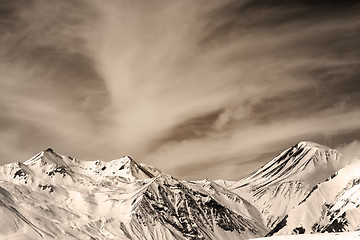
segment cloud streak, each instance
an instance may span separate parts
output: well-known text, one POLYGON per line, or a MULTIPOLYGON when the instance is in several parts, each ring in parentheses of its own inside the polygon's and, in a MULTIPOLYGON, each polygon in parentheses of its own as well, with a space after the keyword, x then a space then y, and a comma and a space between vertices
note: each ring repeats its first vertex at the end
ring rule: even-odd
POLYGON ((99 158, 109 160, 127 154, 142 162, 152 164, 175 176, 195 179, 204 178, 219 178, 238 179, 252 171, 277 153, 301 140, 321 139, 323 144, 332 146, 349 143, 357 139, 360 95, 359 75, 360 48, 357 43, 360 31, 359 5, 352 1, 335 4, 317 0, 315 5, 307 2, 269 1, 159 1, 134 2, 118 1, 63 1, 52 5, 41 2, 4 1, 0 7, 1 16, 0 27, 4 34, 0 38, 0 111, 0 158, 3 163, 23 159, 50 145, 57 151, 84 159, 99 158))

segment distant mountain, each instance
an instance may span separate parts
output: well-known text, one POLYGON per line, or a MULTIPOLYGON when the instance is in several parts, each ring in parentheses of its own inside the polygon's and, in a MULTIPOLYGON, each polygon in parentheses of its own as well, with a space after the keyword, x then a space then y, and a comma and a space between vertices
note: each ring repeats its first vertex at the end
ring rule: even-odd
POLYGON ((336 171, 341 168, 341 154, 336 150, 311 142, 301 142, 286 150, 249 176, 237 182, 227 186, 228 189, 240 195, 245 197, 259 209, 263 216, 266 226, 272 229, 286 216, 287 212, 299 204, 311 191, 317 184, 323 181, 336 171))
POLYGON ((253 173, 239 181, 216 180, 190 181, 179 180, 152 167, 137 163, 128 156, 108 162, 96 161, 82 161, 55 153, 52 149, 45 150, 27 161, 8 164, 0 167, 0 239, 236 239, 246 239, 274 235, 331 232, 351 231, 360 229, 360 159, 355 160, 345 166, 340 153, 336 150, 311 142, 301 142, 286 150, 253 173))

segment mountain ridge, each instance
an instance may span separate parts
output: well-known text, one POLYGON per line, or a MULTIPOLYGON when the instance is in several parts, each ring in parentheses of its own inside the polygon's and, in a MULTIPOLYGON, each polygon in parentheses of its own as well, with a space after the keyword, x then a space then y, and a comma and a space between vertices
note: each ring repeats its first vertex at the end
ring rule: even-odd
POLYGON ((360 213, 360 171, 344 174, 360 164, 343 166, 341 155, 338 151, 313 142, 302 141, 289 148, 248 176, 238 181, 216 180, 186 181, 175 178, 153 167, 138 163, 128 156, 107 162, 101 161, 83 161, 56 153, 53 149, 49 148, 22 163, 18 162, 0 166, 0 214, 6 217, 0 220, 0 237, 9 237, 23 239, 245 239, 269 235, 311 233, 326 231, 343 231, 360 229, 360 222, 356 220, 360 213), (314 206, 320 211, 312 211, 314 217, 309 217, 311 210, 314 206), (326 199, 327 205, 322 204, 326 199))
POLYGON ((9 201, 5 209, 10 209, 9 218, 17 221, 8 227, 16 233, 20 230, 30 232, 34 240, 39 237, 52 239, 58 236, 63 239, 82 239, 88 236, 100 239, 194 239, 235 238, 246 238, 258 236, 265 234, 267 230, 263 225, 260 215, 254 207, 241 198, 213 182, 199 183, 182 181, 159 171, 154 168, 137 163, 127 156, 110 162, 94 161, 82 161, 55 153, 51 148, 41 152, 23 163, 12 163, 0 167, 0 185, 9 201), (57 222, 67 219, 60 227, 57 222), (45 212, 49 211, 51 215, 40 216, 45 212), (19 191, 21 195, 17 196, 19 191), (25 213, 20 215, 16 213, 25 213))

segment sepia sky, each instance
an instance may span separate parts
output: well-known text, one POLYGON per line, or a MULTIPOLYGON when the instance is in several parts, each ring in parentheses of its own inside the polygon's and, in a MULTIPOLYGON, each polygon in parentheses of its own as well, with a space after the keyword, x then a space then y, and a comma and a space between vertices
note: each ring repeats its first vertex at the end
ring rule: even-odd
POLYGON ((289 0, 248 0, 234 1, 200 0, 196 1, 158 0, 151 1, 99 0, 72 0, 56 1, 34 0, 1 0, 0 5, 0 164, 23 160, 50 146, 57 152, 84 160, 109 160, 129 155, 137 161, 149 164, 177 177, 186 179, 217 178, 236 180, 248 174, 285 149, 302 140, 309 140, 333 147, 356 149, 360 134, 360 7, 359 1, 289 0))

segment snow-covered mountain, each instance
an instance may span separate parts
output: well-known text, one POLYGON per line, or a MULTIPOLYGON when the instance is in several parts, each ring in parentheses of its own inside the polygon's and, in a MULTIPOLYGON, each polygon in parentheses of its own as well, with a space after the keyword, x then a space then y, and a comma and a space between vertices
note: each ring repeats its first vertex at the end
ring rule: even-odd
POLYGON ((40 153, 31 159, 23 163, 13 163, 0 167, 0 233, 1 240, 5 238, 14 239, 18 237, 22 239, 129 239, 247 239, 252 237, 263 236, 268 230, 263 224, 258 210, 239 196, 211 181, 189 182, 178 180, 155 169, 135 162, 130 157, 124 157, 110 162, 92 161, 87 162, 60 155, 49 149, 40 153))
POLYGON ((295 233, 299 231, 303 233, 332 232, 339 232, 360 230, 360 159, 355 159, 352 163, 341 169, 324 182, 319 184, 314 187, 312 192, 296 207, 287 213, 286 217, 282 219, 282 223, 278 227, 278 231, 274 234, 278 235, 295 233))
POLYGON ((137 163, 127 156, 110 162, 96 161, 82 161, 55 153, 52 149, 45 150, 27 161, 8 164, 0 167, 0 235, 0 239, 245 239, 275 235, 348 231, 360 230, 360 159, 354 160, 345 166, 340 152, 312 142, 301 142, 286 150, 256 171, 240 181, 217 180, 189 181, 179 180, 152 167, 137 163))
POLYGON ((245 197, 259 209, 265 221, 266 226, 272 229, 286 216, 287 212, 297 206, 311 191, 316 185, 326 179, 337 170, 341 168, 341 154, 336 150, 330 149, 324 146, 310 142, 301 142, 286 150, 249 176, 235 183, 229 185, 228 189, 240 195, 245 197))

